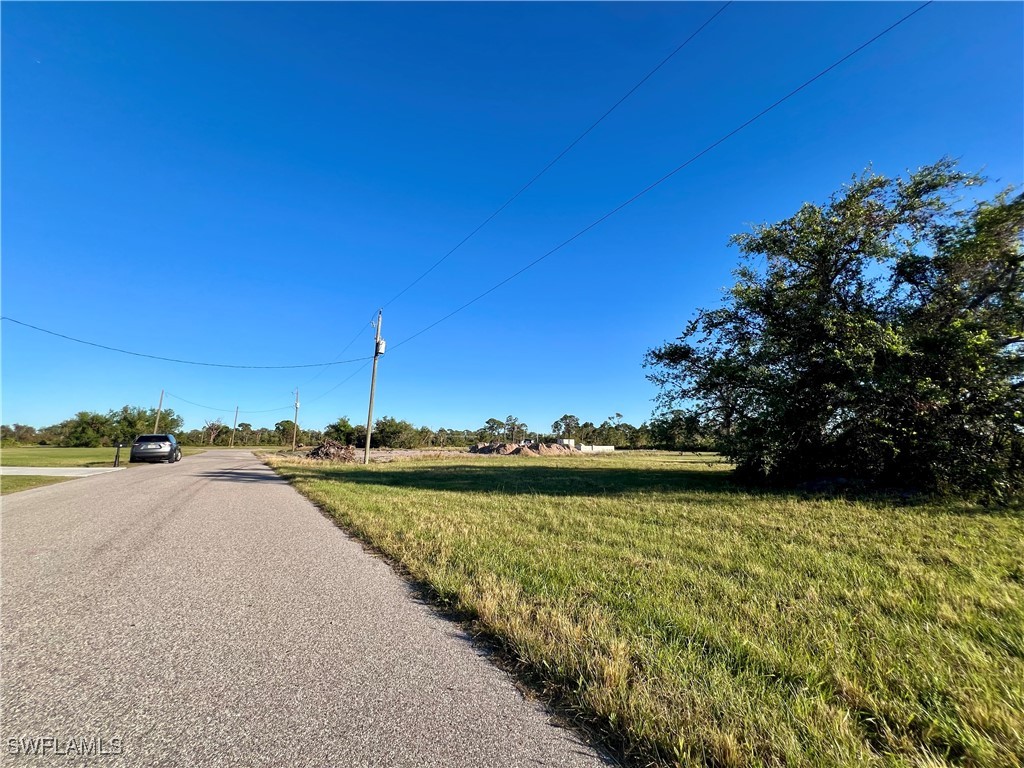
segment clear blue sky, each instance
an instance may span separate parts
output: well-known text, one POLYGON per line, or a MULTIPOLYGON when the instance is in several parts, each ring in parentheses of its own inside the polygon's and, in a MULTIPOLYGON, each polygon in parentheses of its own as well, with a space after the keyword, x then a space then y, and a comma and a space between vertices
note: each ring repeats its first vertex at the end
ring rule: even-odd
MULTIPOLYGON (((2 314, 86 340, 161 356, 222 363, 282 365, 370 355, 374 311, 459 242, 721 6, 701 3, 402 4, 4 3, 2 12, 2 314)), ((805 201, 820 201, 867 165, 891 175, 952 155, 997 180, 979 196, 1024 181, 1024 16, 1021 3, 935 3, 844 64, 626 209, 460 314, 399 347, 402 341, 535 259, 918 6, 900 3, 737 3, 732 5, 512 205, 422 281, 387 307, 375 413, 436 427, 470 428, 512 414, 540 430, 567 411, 597 423, 616 411, 636 425, 650 417, 655 391, 640 366, 645 350, 677 335, 698 307, 716 305, 738 259, 727 238, 757 222, 783 219, 805 201)), ((190 429, 215 416, 269 426, 291 415, 292 389, 301 387, 300 423, 319 429, 341 414, 365 421, 370 370, 351 365, 293 371, 227 370, 158 362, 82 346, 5 322, 2 326, 3 421, 44 426, 84 409, 105 411, 126 404, 154 406, 162 388, 190 429)))

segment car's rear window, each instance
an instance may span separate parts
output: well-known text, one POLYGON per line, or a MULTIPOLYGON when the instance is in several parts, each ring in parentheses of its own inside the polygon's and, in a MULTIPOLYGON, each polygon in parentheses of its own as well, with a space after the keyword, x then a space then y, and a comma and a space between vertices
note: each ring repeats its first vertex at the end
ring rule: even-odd
POLYGON ((170 437, 164 433, 160 435, 142 435, 136 438, 135 443, 157 442, 170 442, 170 437))

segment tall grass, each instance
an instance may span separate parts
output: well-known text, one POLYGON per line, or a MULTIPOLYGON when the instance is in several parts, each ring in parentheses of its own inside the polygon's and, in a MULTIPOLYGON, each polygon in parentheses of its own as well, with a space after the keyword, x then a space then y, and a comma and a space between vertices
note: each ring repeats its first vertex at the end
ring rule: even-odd
POLYGON ((272 459, 273 466, 344 526, 396 561, 444 602, 502 644, 527 678, 596 729, 637 763, 732 766, 915 765, 1019 766, 1024 760, 1024 519, 1020 512, 819 498, 781 493, 751 493, 731 484, 724 467, 691 455, 615 456, 580 458, 451 458, 380 465, 336 467, 272 459))

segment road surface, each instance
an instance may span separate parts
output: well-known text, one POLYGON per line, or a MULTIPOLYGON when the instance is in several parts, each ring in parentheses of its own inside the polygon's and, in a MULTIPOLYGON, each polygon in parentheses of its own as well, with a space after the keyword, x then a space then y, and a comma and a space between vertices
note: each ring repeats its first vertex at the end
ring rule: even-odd
POLYGON ((556 726, 540 706, 522 697, 505 673, 494 667, 458 628, 415 599, 407 584, 326 519, 313 506, 246 451, 212 451, 173 463, 95 476, 3 497, 0 537, 2 564, 2 760, 5 765, 82 765, 118 765, 141 766, 596 766, 608 763, 572 731, 556 726))

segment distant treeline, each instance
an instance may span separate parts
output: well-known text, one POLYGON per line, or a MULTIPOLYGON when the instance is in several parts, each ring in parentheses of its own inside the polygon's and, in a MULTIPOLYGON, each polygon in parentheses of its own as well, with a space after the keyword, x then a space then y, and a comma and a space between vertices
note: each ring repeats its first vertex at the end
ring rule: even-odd
MULTIPOLYGON (((87 411, 80 411, 70 418, 56 424, 40 428, 19 424, 0 426, 0 436, 4 444, 34 444, 67 447, 92 447, 111 446, 118 442, 129 443, 138 435, 152 433, 156 422, 156 410, 127 405, 119 409, 103 413, 87 411)), ((171 409, 165 409, 160 412, 159 431, 178 435, 184 420, 171 409)))
MULTIPOLYGON (((679 450, 714 450, 713 439, 699 433, 696 422, 678 411, 658 415, 637 427, 623 421, 620 413, 610 416, 599 424, 566 414, 552 424, 550 430, 534 430, 513 415, 504 419, 490 418, 478 429, 433 428, 386 416, 375 420, 372 441, 374 448, 430 448, 463 447, 480 442, 538 440, 548 443, 560 438, 573 438, 579 443, 603 445, 634 449, 655 448, 679 450)), ((232 441, 232 427, 219 419, 205 422, 203 428, 184 431, 182 418, 171 409, 162 409, 156 430, 156 409, 128 406, 105 413, 82 411, 57 424, 40 428, 20 424, 2 425, 0 433, 4 444, 33 444, 69 447, 99 447, 131 442, 138 434, 172 432, 183 445, 229 445, 232 441)), ((365 447, 366 428, 343 416, 321 430, 300 428, 296 432, 293 420, 278 421, 270 427, 241 422, 234 431, 233 442, 237 446, 291 445, 294 431, 296 443, 309 446, 327 438, 358 447, 365 447)))

